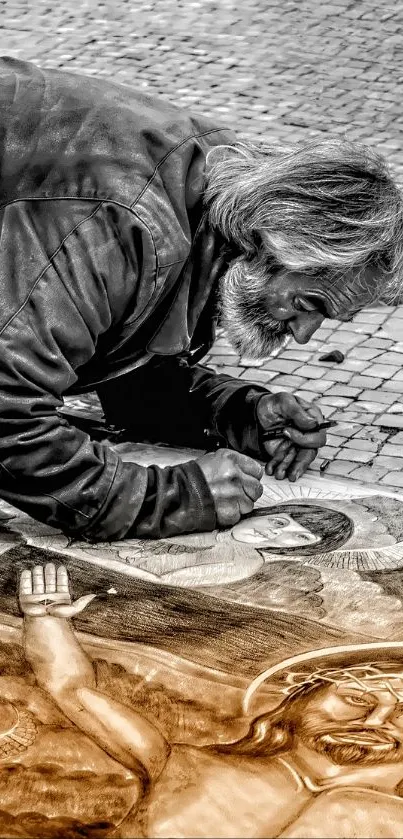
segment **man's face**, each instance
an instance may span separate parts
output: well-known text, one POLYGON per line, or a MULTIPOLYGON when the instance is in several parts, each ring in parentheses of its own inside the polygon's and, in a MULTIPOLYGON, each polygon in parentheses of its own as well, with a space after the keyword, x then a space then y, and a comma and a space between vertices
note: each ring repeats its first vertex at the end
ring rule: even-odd
POLYGON ((362 766, 398 762, 403 761, 403 674, 398 674, 392 678, 360 679, 365 689, 353 680, 327 686, 321 689, 304 708, 296 724, 295 734, 304 745, 321 754, 325 755, 337 765, 357 765, 362 766))
POLYGON ((305 274, 282 269, 271 269, 261 256, 251 260, 239 258, 232 262, 221 283, 221 294, 223 322, 230 340, 240 354, 258 358, 267 358, 276 347, 283 345, 288 336, 300 344, 307 343, 326 317, 347 322, 359 311, 376 299, 378 286, 375 272, 368 268, 358 282, 356 272, 346 270, 342 282, 310 277, 305 274))
POLYGON ((286 514, 270 515, 258 516, 246 519, 234 526, 231 532, 232 538, 236 541, 262 548, 284 548, 299 547, 320 542, 320 538, 286 514))

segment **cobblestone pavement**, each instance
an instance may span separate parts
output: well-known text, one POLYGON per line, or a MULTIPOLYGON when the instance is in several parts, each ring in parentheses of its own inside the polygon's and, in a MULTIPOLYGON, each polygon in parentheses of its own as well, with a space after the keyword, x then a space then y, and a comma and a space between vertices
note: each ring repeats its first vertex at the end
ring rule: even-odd
MULTIPOLYGON (((135 0, 84 0, 75 7, 47 0, 7 0, 0 3, 0 52, 35 61, 40 65, 101 76, 148 89, 194 111, 216 116, 221 123, 238 127, 240 135, 265 135, 275 143, 301 140, 330 133, 369 143, 385 154, 399 181, 403 183, 403 117, 400 80, 403 74, 403 3, 338 0, 332 3, 309 0, 156 0, 145 3, 135 0)), ((271 389, 294 391, 317 401, 326 415, 339 422, 314 469, 329 461, 325 474, 343 475, 392 487, 403 488, 403 309, 375 307, 358 315, 352 325, 327 321, 305 348, 291 343, 267 363, 258 365, 239 360, 221 335, 208 360, 214 366, 243 379, 268 384, 271 389), (347 357, 341 365, 320 362, 320 355, 331 348, 341 348, 347 357)), ((86 407, 88 400, 75 403, 86 407)))

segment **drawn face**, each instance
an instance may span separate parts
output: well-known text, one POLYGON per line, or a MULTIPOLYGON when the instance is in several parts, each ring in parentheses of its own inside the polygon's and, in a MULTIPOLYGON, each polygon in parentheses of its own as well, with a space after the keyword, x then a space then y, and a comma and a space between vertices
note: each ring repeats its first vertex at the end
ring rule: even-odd
POLYGON ((231 531, 232 538, 236 541, 262 548, 281 548, 305 546, 318 543, 320 538, 303 526, 295 521, 291 516, 284 513, 253 517, 240 522, 231 531))
POLYGON ((372 765, 378 763, 394 763, 403 761, 403 673, 392 677, 362 678, 359 684, 353 680, 330 685, 323 688, 309 701, 299 719, 296 733, 303 743, 319 753, 324 754, 338 765, 372 765))

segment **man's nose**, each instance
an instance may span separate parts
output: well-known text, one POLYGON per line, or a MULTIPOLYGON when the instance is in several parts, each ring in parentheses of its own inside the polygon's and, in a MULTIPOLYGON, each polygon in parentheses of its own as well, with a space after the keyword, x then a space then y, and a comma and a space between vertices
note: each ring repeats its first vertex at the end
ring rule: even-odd
POLYGON ((365 720, 365 727, 378 727, 384 724, 391 717, 395 710, 395 704, 378 704, 375 708, 365 720))
POLYGON ((293 335, 296 342, 300 344, 306 344, 315 332, 322 324, 324 320, 324 317, 320 312, 315 311, 311 312, 304 312, 297 315, 289 320, 288 326, 293 335))

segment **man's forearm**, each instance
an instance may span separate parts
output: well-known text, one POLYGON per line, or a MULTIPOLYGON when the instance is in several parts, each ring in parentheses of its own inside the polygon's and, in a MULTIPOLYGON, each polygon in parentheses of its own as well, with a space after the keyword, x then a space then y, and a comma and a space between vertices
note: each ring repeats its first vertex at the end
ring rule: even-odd
POLYGON ((64 618, 60 618, 49 615, 37 617, 24 616, 24 648, 26 657, 32 668, 38 683, 43 688, 57 701, 63 696, 67 697, 71 692, 81 687, 95 687, 95 676, 92 663, 79 643, 69 621, 64 618))
POLYGON ((199 365, 190 366, 182 359, 166 359, 152 362, 120 379, 109 382, 98 390, 107 420, 112 424, 129 430, 134 440, 144 440, 205 449, 210 448, 214 438, 222 440, 240 451, 245 451, 248 446, 256 453, 252 441, 246 442, 245 427, 251 429, 254 424, 254 405, 250 404, 253 397, 255 402, 267 390, 224 374, 217 374, 207 366, 199 365))
POLYGON ((169 746, 154 726, 130 708, 97 691, 93 665, 78 641, 71 625, 66 619, 48 615, 41 617, 24 617, 24 646, 26 658, 31 665, 38 683, 53 699, 69 719, 113 757, 128 768, 135 770, 140 762, 151 777, 156 777, 165 765, 169 752, 169 746))

